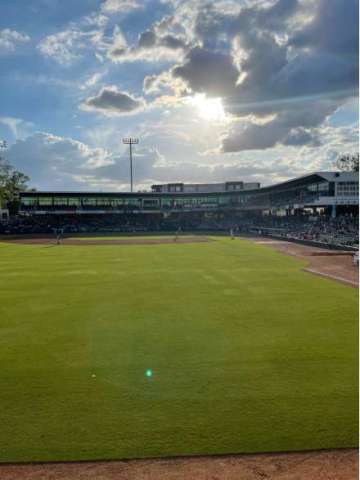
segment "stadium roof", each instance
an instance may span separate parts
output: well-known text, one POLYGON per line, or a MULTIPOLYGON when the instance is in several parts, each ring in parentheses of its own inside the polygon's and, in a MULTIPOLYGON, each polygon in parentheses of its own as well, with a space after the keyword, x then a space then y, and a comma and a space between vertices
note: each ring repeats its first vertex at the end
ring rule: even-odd
POLYGON ((180 192, 168 192, 164 193, 152 192, 116 192, 80 191, 27 191, 21 192, 21 195, 39 196, 53 195, 66 196, 70 195, 79 196, 141 196, 158 197, 159 195, 170 196, 187 196, 192 195, 207 196, 216 194, 229 195, 236 193, 246 195, 252 193, 265 193, 280 189, 281 190, 298 186, 302 184, 309 184, 318 181, 322 179, 329 182, 348 181, 358 181, 359 177, 357 172, 324 172, 318 171, 279 183, 252 190, 229 191, 215 192, 196 192, 192 193, 180 192))

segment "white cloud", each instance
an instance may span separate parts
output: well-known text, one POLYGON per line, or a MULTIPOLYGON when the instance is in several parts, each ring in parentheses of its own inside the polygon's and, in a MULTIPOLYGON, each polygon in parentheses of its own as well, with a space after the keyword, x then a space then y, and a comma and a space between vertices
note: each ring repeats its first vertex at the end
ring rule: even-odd
POLYGON ((73 30, 66 30, 55 34, 47 36, 38 46, 39 50, 44 56, 52 58, 62 65, 69 65, 76 59, 80 57, 79 51, 86 47, 86 45, 83 40, 83 36, 81 32, 73 30))
POLYGON ((106 70, 104 71, 95 72, 95 73, 91 75, 82 82, 80 86, 80 90, 87 90, 87 89, 95 86, 101 79, 105 74, 106 76, 107 71, 106 70))
MULTIPOLYGON (((331 169, 338 155, 345 152, 356 152, 357 125, 338 128, 326 126, 319 129, 318 134, 322 139, 321 146, 279 146, 268 151, 265 157, 261 152, 248 151, 231 153, 225 156, 218 153, 204 156, 200 151, 209 145, 209 138, 213 139, 212 144, 216 146, 216 130, 200 121, 196 123, 188 121, 184 113, 189 106, 184 106, 176 112, 175 117, 156 123, 152 121, 139 126, 139 136, 142 143, 134 149, 134 174, 136 189, 148 187, 155 183, 173 181, 196 182, 211 182, 231 180, 258 181, 264 184, 270 184, 317 170, 331 169)), ((83 142, 47 133, 37 133, 10 145, 6 156, 13 165, 31 177, 31 185, 44 189, 81 189, 128 190, 129 175, 128 152, 124 145, 121 153, 115 153, 108 148, 94 148, 83 142)), ((114 142, 114 148, 118 149, 119 145, 114 142)))
POLYGON ((19 118, 12 117, 6 116, 2 116, 0 119, 0 123, 6 126, 9 130, 15 139, 22 138, 26 136, 30 133, 34 126, 32 122, 29 122, 19 118))
POLYGON ((112 156, 106 149, 100 148, 92 148, 85 144, 71 138, 62 137, 47 133, 40 132, 23 139, 17 141, 9 147, 6 156, 10 163, 31 177, 33 185, 51 188, 71 188, 71 183, 72 175, 79 174, 88 173, 101 167, 105 167, 113 162, 112 156))
POLYGON ((143 4, 139 1, 135 0, 105 0, 101 7, 101 10, 106 13, 117 13, 121 12, 121 13, 130 11, 136 9, 142 8, 143 4))
POLYGON ((16 47, 22 44, 26 43, 30 41, 30 37, 27 35, 7 28, 0 31, 0 53, 10 53, 15 51, 16 47))
POLYGON ((108 47, 104 34, 105 28, 108 21, 108 17, 104 15, 94 13, 94 14, 82 17, 79 22, 70 22, 67 29, 48 36, 41 40, 37 47, 44 56, 52 59, 62 65, 68 66, 83 56, 84 52, 93 52, 96 54, 100 51, 105 51, 108 47))

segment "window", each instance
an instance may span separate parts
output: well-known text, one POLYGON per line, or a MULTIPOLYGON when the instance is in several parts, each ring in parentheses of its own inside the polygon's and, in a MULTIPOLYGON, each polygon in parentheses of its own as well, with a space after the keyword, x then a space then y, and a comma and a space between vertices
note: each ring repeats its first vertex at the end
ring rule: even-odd
POLYGON ((112 198, 111 201, 111 206, 114 208, 119 208, 123 207, 124 203, 123 199, 121 198, 112 198))
POLYGON ((158 208, 159 204, 159 200, 157 199, 144 199, 143 202, 143 207, 146 208, 158 208))
POLYGON ((110 199, 106 197, 98 197, 96 200, 96 202, 97 206, 102 207, 108 207, 110 204, 110 199))
POLYGON ((53 202, 54 206, 67 206, 67 198, 61 197, 54 197, 53 202))
POLYGON ((23 206, 29 207, 37 205, 38 201, 38 198, 36 197, 22 197, 22 198, 21 202, 23 206))
POLYGON ((88 197, 84 197, 82 200, 83 205, 86 206, 96 206, 96 198, 88 197))
POLYGON ((358 182, 339 182, 337 185, 337 195, 340 196, 358 196, 359 194, 358 182))
POLYGON ((81 206, 81 203, 80 198, 76 197, 70 197, 72 198, 68 198, 68 205, 71 206, 75 207, 77 206, 81 206))
POLYGON ((52 197, 39 197, 39 206, 52 206, 53 202, 53 201, 52 197))
POLYGON ((173 202, 173 200, 169 198, 163 198, 162 197, 161 202, 162 207, 166 208, 170 208, 172 206, 173 202))

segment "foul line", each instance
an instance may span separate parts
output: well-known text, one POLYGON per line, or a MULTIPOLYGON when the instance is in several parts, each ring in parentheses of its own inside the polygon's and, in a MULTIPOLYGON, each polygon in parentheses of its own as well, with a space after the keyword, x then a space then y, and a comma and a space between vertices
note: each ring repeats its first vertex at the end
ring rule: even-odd
POLYGON ((352 285, 354 287, 358 287, 358 283, 344 278, 329 274, 325 273, 315 270, 309 268, 305 268, 304 271, 315 274, 316 275, 331 279, 344 283, 352 285))

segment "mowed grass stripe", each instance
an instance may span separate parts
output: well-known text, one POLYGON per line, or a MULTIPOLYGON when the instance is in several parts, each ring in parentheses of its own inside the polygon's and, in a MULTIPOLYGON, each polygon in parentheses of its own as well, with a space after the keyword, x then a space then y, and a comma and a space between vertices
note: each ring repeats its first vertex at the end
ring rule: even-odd
POLYGON ((73 460, 199 454, 296 450, 355 446, 357 442, 357 293, 355 289, 302 272, 303 262, 247 241, 220 238, 215 242, 197 244, 112 246, 64 246, 49 248, 44 246, 0 244, 0 264, 3 260, 7 268, 0 273, 0 421, 0 461, 73 460), (149 379, 144 375, 148 368, 154 373, 149 379))

